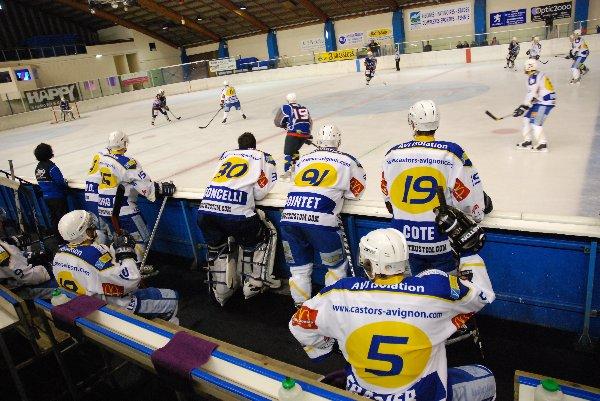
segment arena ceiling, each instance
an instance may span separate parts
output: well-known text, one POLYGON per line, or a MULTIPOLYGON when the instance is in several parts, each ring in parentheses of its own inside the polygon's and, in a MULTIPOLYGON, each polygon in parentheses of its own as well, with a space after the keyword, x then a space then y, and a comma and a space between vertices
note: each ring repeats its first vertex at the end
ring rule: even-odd
POLYGON ((253 35, 266 32, 270 29, 284 29, 323 22, 328 19, 336 20, 358 16, 393 11, 401 7, 442 3, 453 1, 449 0, 416 1, 412 0, 90 0, 17 0, 23 4, 96 30, 113 26, 117 24, 139 31, 174 47, 198 45, 217 42, 221 39, 228 39, 253 35), (110 3, 116 3, 117 9, 110 3), (124 7, 124 1, 129 3, 124 7))

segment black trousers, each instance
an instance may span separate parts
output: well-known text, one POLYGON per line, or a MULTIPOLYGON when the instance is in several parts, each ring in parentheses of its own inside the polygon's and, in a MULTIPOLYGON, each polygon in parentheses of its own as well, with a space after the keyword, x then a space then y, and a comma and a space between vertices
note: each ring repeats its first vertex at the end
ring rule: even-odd
POLYGON ((48 206, 50 213, 52 229, 55 233, 58 233, 58 223, 63 216, 67 213, 68 209, 67 203, 66 199, 62 198, 57 198, 55 199, 45 199, 46 205, 48 206))
POLYGON ((400 59, 396 59, 395 62, 396 70, 399 71, 400 71, 400 59))
POLYGON ((197 223, 207 244, 212 247, 218 247, 226 244, 229 236, 235 237, 236 243, 244 248, 252 248, 265 241, 267 233, 266 228, 259 216, 257 215, 240 220, 235 220, 224 218, 214 214, 198 212, 197 223))

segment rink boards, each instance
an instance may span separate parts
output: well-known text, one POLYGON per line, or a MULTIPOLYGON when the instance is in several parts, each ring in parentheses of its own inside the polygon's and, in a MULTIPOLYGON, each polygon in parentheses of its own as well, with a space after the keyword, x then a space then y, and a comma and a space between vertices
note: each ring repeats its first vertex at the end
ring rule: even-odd
MULTIPOLYGON (((534 401, 534 395, 535 389, 545 377, 527 372, 519 371, 515 371, 515 401, 534 401)), ((564 401, 600 401, 600 389, 588 387, 558 379, 553 379, 559 384, 564 396, 564 401)))

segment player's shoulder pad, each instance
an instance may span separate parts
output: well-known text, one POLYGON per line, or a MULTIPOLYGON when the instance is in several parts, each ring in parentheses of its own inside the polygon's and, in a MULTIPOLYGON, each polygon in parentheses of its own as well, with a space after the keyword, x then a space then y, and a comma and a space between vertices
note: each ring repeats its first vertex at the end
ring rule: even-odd
POLYGON ((470 167, 473 165, 467 154, 461 146, 453 142, 445 141, 436 141, 434 142, 442 144, 448 147, 446 149, 460 159, 465 167, 470 167))
POLYGON ((265 161, 266 162, 273 165, 274 166, 276 166, 276 163, 274 159, 271 154, 267 153, 268 152, 263 152, 265 161))
POLYGON ((122 166, 127 169, 135 169, 137 168, 137 164, 136 160, 125 155, 116 154, 110 154, 110 156, 114 159, 122 166))
POLYGON ((362 168, 362 166, 360 162, 359 162, 357 158, 352 155, 348 153, 342 152, 338 150, 337 153, 338 153, 345 156, 349 158, 356 163, 358 167, 362 168))
POLYGON ((425 287, 425 294, 441 298, 455 301, 461 299, 468 293, 469 289, 461 283, 457 276, 448 274, 440 270, 434 269, 429 269, 413 277, 415 285, 419 283, 425 287))
POLYGON ((371 281, 364 277, 346 277, 339 280, 333 284, 329 286, 323 288, 318 294, 322 296, 336 290, 351 290, 355 284, 365 282, 369 283, 371 281))

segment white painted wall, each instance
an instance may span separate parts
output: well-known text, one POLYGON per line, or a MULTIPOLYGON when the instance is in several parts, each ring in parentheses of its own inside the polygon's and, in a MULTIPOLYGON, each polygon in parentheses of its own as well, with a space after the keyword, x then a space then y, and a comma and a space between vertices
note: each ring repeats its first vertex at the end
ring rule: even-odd
POLYGON ((128 28, 118 25, 112 27, 103 29, 98 31, 98 36, 100 41, 126 40, 133 38, 132 30, 128 28))
MULTIPOLYGON (((349 19, 341 20, 334 22, 338 49, 360 47, 355 45, 342 45, 338 42, 340 36, 355 32, 364 32, 364 44, 369 42, 368 34, 371 30, 385 28, 392 29, 392 13, 390 12, 349 19)), ((393 43, 393 39, 381 40, 383 39, 376 39, 376 42, 380 44, 380 45, 393 43)))
POLYGON ((600 1, 596 0, 590 0, 588 15, 588 19, 597 19, 589 29, 594 29, 593 32, 595 32, 595 27, 596 25, 600 25, 600 13, 600 1))
POLYGON ((134 44, 138 57, 139 66, 142 71, 145 71, 157 68, 179 64, 181 63, 180 54, 179 49, 172 48, 164 43, 136 31, 132 31, 132 35, 134 39, 134 44), (149 51, 149 42, 154 42, 156 45, 156 51, 149 51))
MULTIPOLYGON (((406 9, 404 13, 404 23, 406 39, 407 42, 418 41, 425 41, 439 38, 443 38, 467 35, 474 35, 473 13, 474 5, 474 0, 467 0, 467 2, 471 4, 471 22, 463 24, 442 27, 413 30, 410 29, 410 23, 409 12, 419 10, 427 11, 438 6, 422 7, 417 7, 406 9)), ((452 41, 446 40, 442 42, 434 41, 430 42, 434 49, 446 46, 446 43, 456 42, 456 40, 452 41)), ((463 39, 469 42, 472 40, 472 37, 463 39)))
MULTIPOLYGON (((323 38, 324 30, 324 24, 319 23, 317 24, 302 27, 277 31, 278 48, 280 56, 293 56, 305 54, 308 52, 301 49, 300 45, 302 40, 314 39, 319 38, 323 38)), ((325 51, 324 47, 320 50, 325 51)))
POLYGON ((268 58, 268 52, 266 40, 267 34, 259 34, 254 36, 236 39, 228 40, 228 48, 230 57, 238 58, 241 54, 242 58, 249 57, 255 57, 260 60, 264 60, 268 58))

